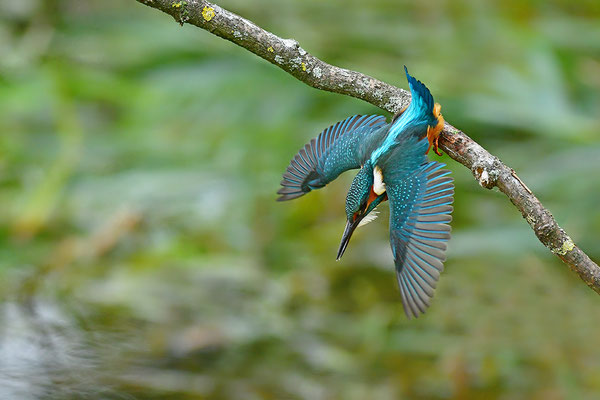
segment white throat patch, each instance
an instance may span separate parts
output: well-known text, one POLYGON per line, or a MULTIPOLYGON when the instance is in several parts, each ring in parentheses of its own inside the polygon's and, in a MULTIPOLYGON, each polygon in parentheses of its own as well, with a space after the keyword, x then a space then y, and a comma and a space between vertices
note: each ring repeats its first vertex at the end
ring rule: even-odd
POLYGON ((360 227, 361 227, 373 221, 378 217, 379 211, 378 212, 376 207, 375 209, 371 211, 368 215, 364 217, 358 225, 357 228, 360 227))
POLYGON ((373 173, 374 178, 373 189, 374 193, 378 195, 378 196, 382 194, 386 191, 385 183, 383 181, 383 175, 381 170, 379 166, 375 166, 373 173))

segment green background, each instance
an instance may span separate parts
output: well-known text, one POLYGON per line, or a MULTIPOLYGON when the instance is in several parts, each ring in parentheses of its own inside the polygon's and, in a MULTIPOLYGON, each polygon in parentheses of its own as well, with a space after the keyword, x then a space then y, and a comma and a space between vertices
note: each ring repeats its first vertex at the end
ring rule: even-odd
MULTIPOLYGON (((281 175, 295 152, 328 125, 356 113, 383 112, 359 100, 314 90, 246 51, 193 26, 180 27, 171 17, 133 1, 3 0, 0 6, 0 397, 26 399, 399 399, 592 399, 600 397, 600 307, 599 296, 538 242, 528 225, 502 194, 480 188, 468 170, 444 155, 456 181, 455 212, 446 268, 429 311, 420 319, 408 321, 402 311, 388 240, 387 204, 378 220, 357 231, 342 261, 334 260, 345 221, 343 204, 352 173, 348 173, 324 189, 289 203, 274 202, 281 175)), ((572 237, 593 259, 600 260, 600 3, 596 1, 361 1, 223 0, 218 3, 284 38, 295 38, 308 51, 327 62, 362 72, 406 89, 402 65, 427 84, 449 120, 514 169, 572 237)))

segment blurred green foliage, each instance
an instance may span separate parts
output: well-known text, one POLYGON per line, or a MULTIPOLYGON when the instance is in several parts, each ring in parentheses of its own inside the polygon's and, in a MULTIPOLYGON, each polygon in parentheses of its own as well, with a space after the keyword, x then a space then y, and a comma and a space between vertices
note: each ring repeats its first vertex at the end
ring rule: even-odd
MULTIPOLYGON (((312 89, 242 49, 191 26, 180 27, 171 18, 134 1, 10 0, 0 2, 0 279, 0 394, 2 398, 351 399, 592 399, 600 397, 600 312, 598 296, 545 249, 503 195, 481 189, 466 169, 444 156, 456 180, 455 211, 448 260, 432 306, 425 317, 409 321, 403 316, 387 239, 387 214, 358 232, 341 262, 334 261, 344 222, 343 203, 351 172, 325 189, 288 204, 274 203, 281 174, 297 149, 327 126, 354 113, 379 113, 378 109, 357 100, 312 89)), ((569 1, 359 1, 225 0, 218 3, 283 37, 294 37, 307 50, 330 63, 358 70, 405 88, 402 64, 428 85, 449 120, 514 168, 590 257, 600 260, 600 133, 600 4, 597 0, 569 1)))

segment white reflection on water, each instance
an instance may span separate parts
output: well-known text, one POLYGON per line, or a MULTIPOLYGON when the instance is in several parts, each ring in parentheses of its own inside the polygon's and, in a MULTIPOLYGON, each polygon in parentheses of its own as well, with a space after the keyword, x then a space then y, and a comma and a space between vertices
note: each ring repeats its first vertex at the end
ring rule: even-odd
POLYGON ((14 302, 7 302, 0 306, 0 399, 18 399, 22 400, 37 399, 104 398, 124 398, 113 393, 102 382, 101 363, 95 353, 95 347, 77 325, 76 321, 54 304, 39 302, 25 304, 14 302))

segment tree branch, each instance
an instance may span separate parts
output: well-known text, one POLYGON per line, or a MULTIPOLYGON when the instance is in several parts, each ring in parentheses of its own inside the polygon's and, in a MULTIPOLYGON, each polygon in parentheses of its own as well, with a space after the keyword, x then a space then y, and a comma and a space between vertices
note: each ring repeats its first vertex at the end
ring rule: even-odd
MULTIPOLYGON (((385 83, 364 74, 330 65, 308 53, 294 39, 283 39, 261 28, 252 22, 207 1, 199 0, 176 1, 170 0, 136 0, 171 15, 181 24, 187 23, 197 26, 238 45, 279 67, 301 81, 315 88, 351 96, 365 101, 393 113, 409 105, 411 96, 408 91, 385 83)), ((580 249, 557 223, 552 215, 542 204, 511 168, 507 166, 460 130, 447 123, 440 137, 440 147, 452 158, 469 168, 481 186, 488 189, 498 187, 519 210, 542 244, 571 268, 591 288, 600 294, 600 268, 580 249)))

